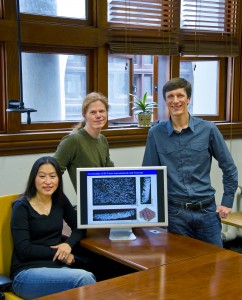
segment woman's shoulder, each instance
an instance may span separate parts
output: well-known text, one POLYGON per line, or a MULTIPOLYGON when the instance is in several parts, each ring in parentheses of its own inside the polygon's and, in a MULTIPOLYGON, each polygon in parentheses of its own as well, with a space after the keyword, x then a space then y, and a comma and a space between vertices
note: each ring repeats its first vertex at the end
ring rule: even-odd
POLYGON ((20 210, 24 209, 24 210, 28 209, 30 205, 29 202, 28 198, 24 195, 20 195, 19 198, 14 201, 13 200, 12 207, 16 212, 16 210, 20 210))
POLYGON ((52 198, 53 204, 53 206, 59 207, 58 206, 64 207, 64 206, 69 204, 71 203, 69 199, 64 192, 62 194, 57 197, 52 198))
POLYGON ((69 199, 65 194, 64 192, 62 195, 62 199, 61 200, 63 204, 64 204, 68 203, 69 205, 70 201, 69 199))

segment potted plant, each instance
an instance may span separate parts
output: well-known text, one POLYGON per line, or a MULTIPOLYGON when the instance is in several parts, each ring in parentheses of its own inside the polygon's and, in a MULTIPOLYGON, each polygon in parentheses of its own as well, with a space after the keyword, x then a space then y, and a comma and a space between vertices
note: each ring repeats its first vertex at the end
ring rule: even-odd
POLYGON ((134 106, 132 108, 134 111, 136 118, 137 116, 139 127, 150 127, 151 125, 151 116, 153 113, 153 108, 157 107, 157 103, 155 102, 147 102, 147 93, 146 91, 143 95, 142 99, 139 99, 136 95, 130 94, 135 100, 132 102, 134 106))

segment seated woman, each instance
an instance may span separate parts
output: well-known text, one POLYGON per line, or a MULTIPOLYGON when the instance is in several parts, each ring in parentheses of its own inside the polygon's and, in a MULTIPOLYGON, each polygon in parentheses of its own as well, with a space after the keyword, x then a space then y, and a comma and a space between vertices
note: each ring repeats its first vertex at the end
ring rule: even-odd
POLYGON ((75 269, 70 267, 75 261, 72 249, 80 240, 85 234, 85 230, 78 230, 76 212, 72 205, 63 192, 62 173, 56 160, 49 156, 45 156, 38 159, 32 167, 25 192, 20 197, 14 204, 12 213, 11 224, 11 229, 13 238, 14 246, 11 265, 11 277, 13 281, 12 287, 15 294, 25 299, 31 299, 74 288, 97 282, 93 274, 82 269, 75 269), (71 227, 72 232, 69 238, 62 242, 62 236, 63 220, 71 227))

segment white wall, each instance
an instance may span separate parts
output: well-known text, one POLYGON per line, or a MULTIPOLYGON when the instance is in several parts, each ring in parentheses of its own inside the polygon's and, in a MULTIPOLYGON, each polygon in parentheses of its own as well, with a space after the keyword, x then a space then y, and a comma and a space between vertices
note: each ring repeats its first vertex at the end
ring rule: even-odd
MULTIPOLYGON (((53 155, 53 153, 48 153, 46 154, 25 155, 13 156, 4 156, 0 157, 0 195, 15 193, 20 193, 24 191, 31 168, 35 160, 42 156, 47 155, 53 155)), ((140 166, 142 162, 144 147, 135 147, 131 148, 110 149, 110 155, 116 166, 140 166)), ((76 202, 76 195, 73 187, 68 175, 68 172, 65 172, 63 177, 64 185, 64 190, 67 195, 70 199, 73 204, 76 202)))
MULTIPOLYGON (((35 160, 45 154, 32 155, 6 156, 0 157, 0 195, 3 195, 13 193, 21 193, 25 188, 28 176, 31 168, 35 160)), ((125 148, 111 149, 110 152, 111 158, 114 162, 116 166, 141 166, 144 151, 144 147, 133 147, 131 148, 125 148)), ((241 178, 242 170, 242 140, 234 140, 232 141, 226 141, 239 171, 239 185, 242 186, 242 176, 241 178)), ((217 190, 216 197, 217 202, 219 203, 222 195, 222 174, 215 161, 212 166, 211 175, 212 183, 216 190, 217 190)), ((64 188, 65 192, 73 204, 76 202, 76 196, 67 172, 64 173, 64 188)), ((53 155, 53 153, 49 153, 49 155, 53 155)))

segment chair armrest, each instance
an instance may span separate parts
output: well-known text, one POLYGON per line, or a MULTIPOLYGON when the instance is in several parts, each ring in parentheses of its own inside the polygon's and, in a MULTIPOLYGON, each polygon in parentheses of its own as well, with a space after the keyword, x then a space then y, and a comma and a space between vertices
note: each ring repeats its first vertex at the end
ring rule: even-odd
POLYGON ((9 278, 1 274, 0 275, 0 291, 4 291, 5 290, 12 285, 12 280, 9 278))

